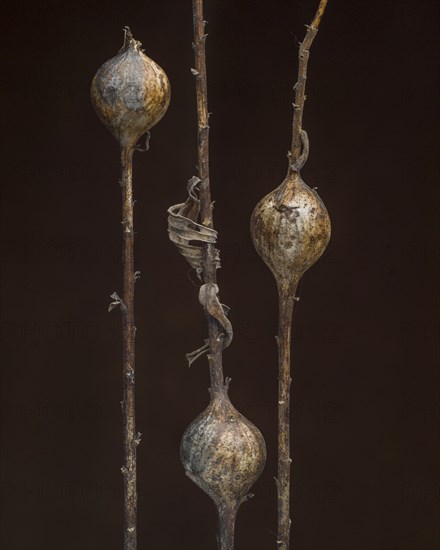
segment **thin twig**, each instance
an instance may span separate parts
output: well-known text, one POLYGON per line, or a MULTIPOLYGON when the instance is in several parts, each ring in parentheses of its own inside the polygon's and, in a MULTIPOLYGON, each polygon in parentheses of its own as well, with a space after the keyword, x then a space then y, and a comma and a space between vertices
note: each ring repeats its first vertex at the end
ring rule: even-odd
POLYGON ((299 48, 299 60, 298 79, 295 88, 295 94, 294 111, 292 129, 292 141, 290 153, 290 165, 289 169, 294 168, 295 164, 300 156, 302 148, 302 122, 304 106, 306 98, 305 93, 305 89, 307 77, 307 68, 309 57, 309 50, 318 31, 319 25, 327 4, 328 0, 320 0, 320 3, 311 25, 307 27, 307 32, 305 37, 299 48))
POLYGON ((140 435, 136 434, 135 423, 135 336, 134 313, 134 286, 136 277, 134 267, 133 197, 132 190, 132 160, 134 149, 129 147, 122 147, 121 152, 122 180, 122 223, 123 245, 123 304, 121 304, 123 340, 123 399, 122 404, 124 447, 124 465, 122 469, 124 484, 124 550, 137 550, 137 496, 136 473, 136 451, 140 435))

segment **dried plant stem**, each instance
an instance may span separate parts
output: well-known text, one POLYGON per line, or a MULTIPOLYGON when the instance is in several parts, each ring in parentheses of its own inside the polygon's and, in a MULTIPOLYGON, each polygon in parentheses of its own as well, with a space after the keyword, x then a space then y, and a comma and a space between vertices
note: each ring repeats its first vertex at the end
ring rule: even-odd
MULTIPOLYGON (((203 0, 192 0, 194 33, 195 70, 198 126, 198 176, 200 180, 200 208, 201 224, 214 229, 209 174, 209 123, 206 60, 205 41, 207 36, 204 32, 203 0)), ((208 356, 211 387, 210 386, 211 398, 216 396, 228 402, 227 386, 224 380, 222 361, 223 339, 223 332, 219 323, 213 316, 206 312, 208 328, 209 350, 208 356)), ((234 542, 234 528, 237 511, 236 507, 219 510, 219 531, 218 538, 219 550, 233 550, 234 542)), ((217 282, 216 272, 217 264, 215 256, 215 245, 210 243, 203 243, 202 275, 204 284, 217 282)))
MULTIPOLYGON (((203 0, 193 0, 194 43, 195 57, 197 105, 198 127, 198 164, 200 183, 200 202, 201 224, 211 228, 214 228, 209 176, 209 139, 207 81, 206 65, 204 23, 203 16, 203 0)), ((211 393, 225 393, 222 363, 222 348, 221 344, 222 332, 220 325, 212 316, 208 314, 208 332, 210 347, 210 365, 211 393)), ((216 272, 215 249, 214 245, 210 243, 203 243, 204 250, 202 266, 204 283, 216 283, 216 272)))
POLYGON ((137 544, 137 497, 136 474, 136 448, 139 442, 135 429, 135 336, 134 313, 134 287, 135 283, 134 260, 133 205, 132 180, 132 160, 134 148, 122 147, 121 152, 122 182, 122 223, 123 245, 123 296, 121 305, 123 340, 123 399, 122 404, 124 447, 124 465, 122 469, 124 484, 124 550, 136 550, 137 544))
POLYGON ((298 79, 295 88, 295 92, 294 112, 292 130, 292 141, 290 155, 290 166, 294 165, 300 156, 302 151, 302 123, 304 106, 306 98, 305 91, 307 76, 307 69, 309 57, 309 50, 317 33, 320 22, 325 10, 328 0, 321 0, 311 25, 307 27, 307 32, 305 38, 301 44, 299 50, 299 60, 298 79))
MULTIPOLYGON (((290 456, 290 400, 291 372, 290 359, 292 315, 295 298, 296 284, 290 288, 279 288, 279 330, 278 334, 279 360, 278 432, 278 475, 277 479, 278 507, 278 520, 277 543, 279 550, 289 550, 291 521, 290 514, 290 468, 292 460, 290 456)), ((307 33, 299 49, 299 59, 298 78, 295 88, 295 98, 292 131, 292 143, 289 155, 289 171, 301 169, 307 159, 308 153, 308 140, 306 132, 302 128, 302 122, 305 99, 305 89, 307 77, 307 68, 309 57, 309 50, 315 37, 328 0, 321 0, 311 25, 307 27, 307 33)))
POLYGON ((219 510, 219 523, 218 546, 219 550, 233 550, 234 546, 234 542, 235 522, 237 513, 237 509, 229 509, 225 508, 219 510))
POLYGON ((291 326, 296 289, 290 290, 279 288, 279 330, 277 340, 278 345, 279 381, 278 406, 278 476, 276 480, 278 499, 278 528, 277 539, 278 549, 287 550, 289 546, 291 519, 290 518, 290 467, 292 461, 290 455, 290 396, 291 374, 290 356, 291 340, 291 326))

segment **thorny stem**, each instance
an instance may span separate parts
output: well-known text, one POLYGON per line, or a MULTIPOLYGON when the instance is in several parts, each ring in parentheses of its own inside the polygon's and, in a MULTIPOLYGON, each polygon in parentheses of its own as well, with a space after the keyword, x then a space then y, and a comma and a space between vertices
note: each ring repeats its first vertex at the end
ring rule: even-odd
POLYGON ((291 380, 290 359, 291 337, 291 328, 296 286, 292 289, 279 288, 279 328, 277 340, 278 345, 279 381, 278 404, 278 476, 276 480, 278 500, 278 523, 277 542, 279 550, 289 550, 289 545, 291 521, 290 516, 290 467, 292 461, 290 455, 290 390, 291 380))
MULTIPOLYGON (((201 223, 207 227, 213 228, 213 219, 209 175, 209 138, 207 81, 205 43, 206 37, 204 33, 203 0, 192 0, 194 35, 195 69, 198 126, 198 166, 200 182, 200 199, 201 223)), ((211 398, 215 395, 227 398, 227 393, 224 385, 222 361, 222 331, 220 325, 211 315, 207 314, 209 346, 209 362, 211 386, 211 398)), ((216 272, 215 249, 214 244, 204 243, 203 248, 203 283, 216 283, 216 272)))
POLYGON ((123 244, 123 303, 121 304, 123 340, 123 397, 122 406, 124 445, 124 465, 122 469, 124 484, 124 550, 136 550, 137 544, 137 497, 136 474, 136 448, 139 442, 135 429, 135 336, 134 313, 134 286, 135 282, 134 261, 133 203, 132 182, 132 160, 134 149, 129 147, 123 147, 121 150, 122 184, 122 222, 123 244))
MULTIPOLYGON (((201 223, 207 227, 214 228, 209 176, 209 123, 206 62, 205 41, 207 36, 204 32, 203 0, 192 0, 194 33, 195 70, 198 126, 198 167, 200 183, 200 203, 201 223)), ((218 398, 228 401, 227 386, 224 380, 222 363, 223 333, 219 322, 206 311, 208 328, 209 350, 208 360, 209 364, 211 388, 210 387, 211 399, 218 398)), ((219 550, 233 550, 234 544, 234 528, 237 509, 222 508, 218 510, 219 516, 218 543, 219 550)), ((217 280, 216 273, 215 246, 210 243, 203 243, 202 273, 204 284, 210 283, 215 285, 217 280)))
MULTIPOLYGON (((289 550, 291 521, 290 514, 290 467, 292 461, 290 455, 290 389, 291 381, 290 364, 291 330, 292 318, 296 287, 289 289, 279 288, 279 325, 278 342, 279 364, 278 429, 278 476, 277 480, 278 508, 278 523, 277 540, 278 550, 289 550)), ((307 159, 309 146, 307 134, 302 128, 302 122, 305 100, 305 90, 310 47, 317 33, 320 22, 325 10, 328 0, 321 0, 311 25, 307 27, 306 35, 299 49, 299 59, 298 78, 295 88, 295 97, 292 130, 292 142, 289 154, 289 173, 300 170, 307 159)))
POLYGON ((291 149, 289 155, 289 171, 293 169, 301 154, 303 141, 302 136, 302 123, 304 106, 306 98, 305 91, 307 76, 307 68, 309 57, 309 50, 317 33, 320 22, 325 10, 328 0, 321 0, 314 18, 310 26, 307 26, 306 36, 300 46, 299 51, 299 58, 298 79, 294 89, 295 89, 294 111, 292 129, 292 140, 291 149))

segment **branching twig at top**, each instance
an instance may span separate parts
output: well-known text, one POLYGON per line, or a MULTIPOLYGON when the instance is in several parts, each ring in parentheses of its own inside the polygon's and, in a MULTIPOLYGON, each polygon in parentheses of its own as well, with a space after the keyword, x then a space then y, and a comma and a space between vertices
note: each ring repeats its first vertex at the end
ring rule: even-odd
POLYGON ((302 122, 305 100, 305 89, 307 77, 307 68, 309 57, 309 50, 318 31, 319 25, 327 4, 328 0, 321 0, 314 18, 310 26, 307 26, 307 32, 305 37, 299 48, 299 58, 298 79, 295 86, 295 94, 294 111, 292 129, 292 140, 291 149, 289 153, 289 169, 300 169, 305 162, 306 158, 300 159, 302 155, 303 142, 305 133, 302 128, 302 122))

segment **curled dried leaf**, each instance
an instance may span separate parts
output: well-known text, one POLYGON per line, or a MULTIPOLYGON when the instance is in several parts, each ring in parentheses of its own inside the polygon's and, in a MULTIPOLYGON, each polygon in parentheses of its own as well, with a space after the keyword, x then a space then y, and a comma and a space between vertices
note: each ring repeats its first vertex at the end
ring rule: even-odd
MULTIPOLYGON (((200 182, 200 178, 192 177, 189 181, 187 186, 188 194, 187 200, 183 203, 172 206, 168 209, 168 231, 170 240, 176 245, 179 251, 196 271, 198 278, 201 279, 203 246, 204 243, 210 243, 215 244, 217 240, 217 231, 207 227, 197 222, 200 210, 200 202, 197 193, 197 186, 200 182)), ((220 268, 220 260, 219 251, 215 248, 216 269, 220 268)))

